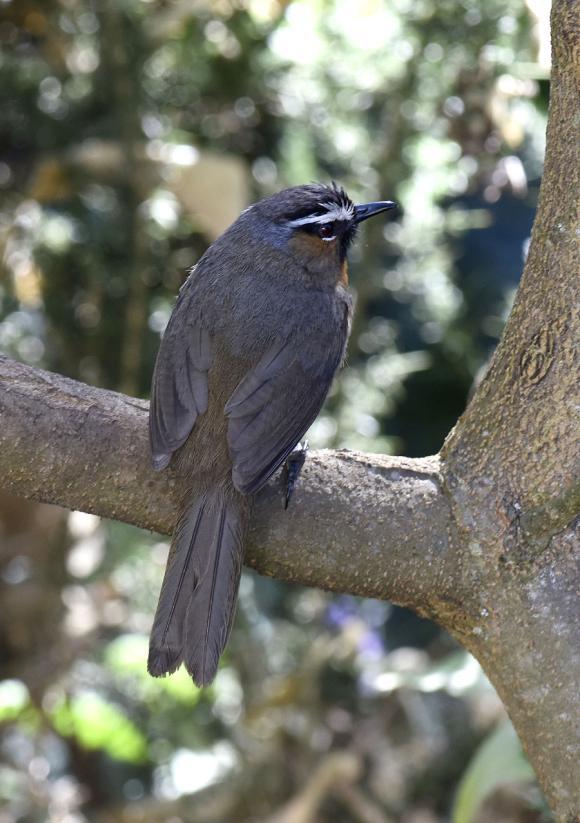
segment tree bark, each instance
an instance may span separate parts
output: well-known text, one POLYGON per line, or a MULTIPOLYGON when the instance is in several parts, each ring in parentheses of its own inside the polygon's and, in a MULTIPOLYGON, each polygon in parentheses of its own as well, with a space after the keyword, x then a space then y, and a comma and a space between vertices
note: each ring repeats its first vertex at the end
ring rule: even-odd
POLYGON ((485 379, 441 451, 443 483, 453 507, 455 523, 463 538, 463 580, 460 587, 472 621, 471 634, 463 640, 483 666, 502 699, 559 820, 580 820, 580 761, 578 696, 580 680, 580 611, 578 603, 578 515, 580 507, 577 343, 578 339, 578 239, 580 232, 578 193, 580 186, 578 138, 580 58, 579 1, 555 0, 552 10, 553 65, 545 167, 529 253, 513 309, 485 379))
MULTIPOLYGON (((577 390, 573 345, 578 333, 578 316, 572 312, 577 291, 579 170, 577 136, 580 53, 578 0, 555 0, 552 13, 553 69, 545 171, 529 255, 513 310, 487 375, 438 456, 421 459, 391 458, 347 452, 320 452, 310 455, 290 510, 283 510, 280 480, 274 478, 259 496, 245 561, 262 573, 324 588, 391 600, 438 621, 478 658, 503 699, 557 819, 571 822, 580 818, 577 685, 580 681, 577 532, 579 503, 578 462, 579 427, 573 416, 577 390)), ((99 514, 169 534, 175 521, 179 477, 153 473, 149 467, 145 402, 83 385, 0 357, 0 474, 4 488, 22 496, 99 514)))
MULTIPOLYGON (((438 458, 411 459, 328 451, 310 453, 289 510, 284 509, 283 486, 276 476, 258 498, 245 561, 262 573, 322 588, 396 600, 435 616, 451 597, 457 580, 452 509, 442 489, 438 458)), ((156 473, 150 467, 147 427, 148 403, 17 363, 0 355, 0 474, 4 488, 18 495, 108 517, 170 535, 176 519, 179 478, 168 472, 156 473)))

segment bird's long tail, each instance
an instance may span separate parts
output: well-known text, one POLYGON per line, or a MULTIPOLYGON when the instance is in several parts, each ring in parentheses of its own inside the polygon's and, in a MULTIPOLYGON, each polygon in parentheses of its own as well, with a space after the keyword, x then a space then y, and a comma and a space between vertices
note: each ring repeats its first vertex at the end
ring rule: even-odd
POLYGON ((249 515, 249 501, 237 493, 216 489, 196 498, 186 506, 175 530, 150 639, 148 670, 154 677, 173 673, 183 661, 196 684, 203 687, 215 678, 220 656, 227 642, 235 614, 243 556, 243 542, 249 515))

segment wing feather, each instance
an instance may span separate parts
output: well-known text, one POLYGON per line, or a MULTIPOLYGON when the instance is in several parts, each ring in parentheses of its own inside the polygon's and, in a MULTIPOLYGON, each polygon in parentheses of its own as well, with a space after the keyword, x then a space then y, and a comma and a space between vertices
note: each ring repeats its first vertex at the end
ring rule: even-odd
POLYGON ((153 375, 149 422, 150 441, 154 469, 163 469, 169 464, 172 455, 185 441, 191 432, 198 416, 207 410, 208 400, 208 371, 211 365, 211 345, 210 336, 199 315, 192 312, 191 302, 186 293, 182 290, 161 343, 153 375))
POLYGON ((323 404, 335 373, 341 362, 347 337, 348 316, 345 310, 344 325, 324 359, 320 358, 315 364, 306 366, 293 340, 279 341, 267 350, 255 368, 244 377, 226 404, 225 411, 228 418, 228 444, 233 461, 232 478, 235 486, 240 492, 248 494, 257 492, 288 456, 314 421, 323 404))

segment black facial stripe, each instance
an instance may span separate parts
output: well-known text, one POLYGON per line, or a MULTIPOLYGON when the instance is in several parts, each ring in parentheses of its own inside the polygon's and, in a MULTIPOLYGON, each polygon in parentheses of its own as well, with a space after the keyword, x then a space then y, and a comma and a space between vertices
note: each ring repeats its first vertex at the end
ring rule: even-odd
POLYGON ((344 232, 349 232, 349 221, 339 220, 335 220, 335 221, 323 223, 307 223, 294 228, 295 231, 304 231, 309 234, 318 235, 321 227, 332 227, 334 235, 338 235, 344 232))
POLYGON ((331 223, 311 223, 309 224, 305 224, 296 228, 295 230, 300 230, 304 231, 308 234, 312 235, 319 236, 321 227, 328 227, 334 225, 331 223))

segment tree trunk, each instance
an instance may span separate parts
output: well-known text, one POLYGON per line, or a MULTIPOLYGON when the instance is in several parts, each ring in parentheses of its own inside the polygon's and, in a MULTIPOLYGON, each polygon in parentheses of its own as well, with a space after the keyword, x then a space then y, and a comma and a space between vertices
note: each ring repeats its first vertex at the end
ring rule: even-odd
MULTIPOLYGON (((578 390, 572 351, 579 325, 573 309, 577 292, 579 167, 577 141, 580 59, 579 0, 555 0, 552 13, 553 69, 545 171, 529 255, 513 311, 485 379, 437 457, 421 459, 390 458, 346 452, 322 452, 311 455, 289 512, 283 510, 280 480, 274 479, 259 497, 246 561, 262 573, 328 589, 393 600, 439 622, 478 658, 502 698, 558 820, 580 819, 577 686, 580 682, 578 583, 578 426, 572 413, 578 390)), ((178 480, 167 473, 156 475, 149 468, 145 403, 20 365, 0 356, 0 474, 3 486, 16 494, 122 520, 169 534, 174 524, 178 480)))

